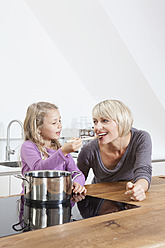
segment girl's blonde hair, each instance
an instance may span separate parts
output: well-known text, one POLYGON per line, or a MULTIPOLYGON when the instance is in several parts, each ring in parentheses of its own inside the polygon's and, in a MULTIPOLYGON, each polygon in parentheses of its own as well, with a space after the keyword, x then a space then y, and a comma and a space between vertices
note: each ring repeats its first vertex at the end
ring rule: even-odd
MULTIPOLYGON (((55 105, 47 102, 37 102, 39 103, 34 103, 29 106, 27 110, 26 117, 24 121, 24 130, 25 140, 29 140, 35 143, 40 151, 43 159, 46 159, 49 155, 45 147, 44 146, 44 141, 41 135, 40 134, 42 126, 43 128, 44 119, 48 112, 52 109, 57 109, 59 108, 55 105)), ((60 143, 56 140, 52 140, 52 149, 58 150, 61 147, 60 143)))
POLYGON ((93 118, 99 117, 105 119, 107 118, 113 120, 118 124, 118 128, 119 134, 120 137, 125 136, 130 132, 133 122, 133 118, 132 114, 130 110, 125 104, 118 100, 106 100, 99 103, 93 108, 92 113, 93 118))

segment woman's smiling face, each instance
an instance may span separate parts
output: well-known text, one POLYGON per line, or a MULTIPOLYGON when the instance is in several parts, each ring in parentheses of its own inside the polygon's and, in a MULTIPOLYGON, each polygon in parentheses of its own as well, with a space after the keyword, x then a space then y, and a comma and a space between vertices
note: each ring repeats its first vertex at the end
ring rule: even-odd
POLYGON ((99 141, 100 142, 103 144, 104 142, 104 144, 112 142, 118 138, 119 136, 118 127, 117 123, 113 120, 107 118, 103 118, 96 116, 97 117, 93 118, 94 128, 95 133, 99 136, 100 136, 99 141))

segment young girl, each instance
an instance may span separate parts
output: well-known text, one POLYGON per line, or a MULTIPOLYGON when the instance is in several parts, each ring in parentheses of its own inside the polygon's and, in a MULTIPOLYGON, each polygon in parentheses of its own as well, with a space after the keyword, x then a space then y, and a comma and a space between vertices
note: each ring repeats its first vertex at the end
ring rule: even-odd
MULTIPOLYGON (((62 127, 60 114, 58 108, 53 104, 46 102, 39 102, 33 104, 28 107, 26 117, 24 123, 24 127, 25 141, 22 146, 21 149, 22 174, 24 175, 26 171, 41 170, 59 170, 72 172, 73 171, 80 171, 76 165, 70 153, 76 151, 80 147, 82 143, 81 139, 75 139, 75 141, 69 143, 65 143, 62 147, 58 141, 61 133, 62 127)), ((82 193, 86 194, 86 188, 83 186, 85 182, 85 178, 83 174, 75 178, 73 185, 73 193, 82 193)))

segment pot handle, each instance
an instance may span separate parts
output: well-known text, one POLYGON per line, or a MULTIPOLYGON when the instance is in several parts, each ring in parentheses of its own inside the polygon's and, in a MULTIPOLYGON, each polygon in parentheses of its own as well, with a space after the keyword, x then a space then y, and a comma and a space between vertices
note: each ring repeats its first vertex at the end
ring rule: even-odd
POLYGON ((74 175, 72 174, 77 173, 77 175, 76 175, 71 179, 73 180, 82 174, 81 172, 76 171, 72 171, 71 174, 74 175))
POLYGON ((12 228, 16 231, 20 231, 24 230, 27 226, 27 225, 22 219, 21 221, 13 225, 12 224, 12 228), (24 226, 20 228, 16 228, 17 226, 21 224, 22 222, 24 225, 24 226))
POLYGON ((14 177, 27 181, 29 184, 29 182, 26 178, 19 174, 13 174, 14 177))

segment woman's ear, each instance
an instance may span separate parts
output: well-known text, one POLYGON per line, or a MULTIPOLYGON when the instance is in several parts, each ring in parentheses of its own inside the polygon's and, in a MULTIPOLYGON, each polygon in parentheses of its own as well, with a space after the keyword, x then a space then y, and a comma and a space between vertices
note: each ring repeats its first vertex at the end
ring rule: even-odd
POLYGON ((42 134, 42 128, 38 128, 37 130, 37 134, 40 135, 42 134))

